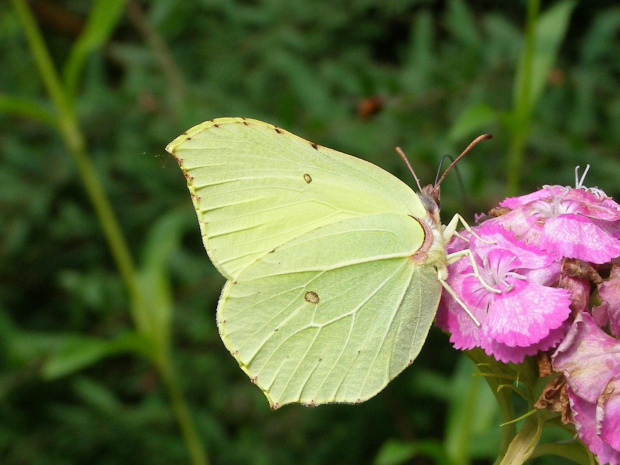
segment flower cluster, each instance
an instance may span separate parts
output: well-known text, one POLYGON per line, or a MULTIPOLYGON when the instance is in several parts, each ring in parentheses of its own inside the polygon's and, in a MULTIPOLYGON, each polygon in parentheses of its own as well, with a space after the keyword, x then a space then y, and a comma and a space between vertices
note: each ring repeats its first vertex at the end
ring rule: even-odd
POLYGON ((528 195, 504 200, 495 211, 497 216, 486 218, 475 227, 453 238, 448 247, 448 253, 463 257, 449 266, 448 284, 463 303, 457 303, 445 290, 437 317, 437 324, 448 332, 455 347, 463 350, 479 347, 499 361, 518 363, 540 351, 552 353, 552 368, 566 378, 566 390, 574 423, 579 436, 602 463, 620 464, 620 261, 613 263, 620 255, 620 206, 598 189, 584 189, 579 182, 577 188, 550 186, 528 195), (476 320, 463 310, 463 304, 476 320))

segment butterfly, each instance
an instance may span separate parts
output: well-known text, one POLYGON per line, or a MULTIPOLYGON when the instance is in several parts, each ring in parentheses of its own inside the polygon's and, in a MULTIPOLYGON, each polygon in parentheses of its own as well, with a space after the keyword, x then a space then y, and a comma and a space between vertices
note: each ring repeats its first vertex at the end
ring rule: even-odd
POLYGON ((372 397, 415 360, 427 336, 437 309, 447 274, 446 242, 454 234, 458 217, 443 227, 439 215, 439 183, 421 189, 418 195, 395 176, 364 160, 312 143, 271 124, 245 118, 217 118, 195 126, 172 141, 165 149, 176 158, 185 176, 200 225, 204 245, 213 264, 227 280, 218 303, 217 322, 222 341, 254 384, 260 387, 274 409, 294 401, 311 406, 327 403, 359 403, 372 397))

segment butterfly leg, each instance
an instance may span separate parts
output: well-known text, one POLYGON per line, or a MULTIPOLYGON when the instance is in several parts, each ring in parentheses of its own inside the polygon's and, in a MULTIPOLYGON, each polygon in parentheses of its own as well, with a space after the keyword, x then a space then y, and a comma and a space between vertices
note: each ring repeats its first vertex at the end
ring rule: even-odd
POLYGON ((481 277, 478 266, 472 253, 470 249, 465 249, 460 251, 452 253, 447 255, 447 260, 448 264, 452 264, 466 256, 468 257, 472 265, 474 275, 485 289, 491 292, 498 294, 502 292, 502 291, 491 286, 481 277))
POLYGON ((473 315, 464 302, 460 299, 456 293, 446 281, 439 275, 439 280, 444 289, 448 292, 453 299, 462 307, 467 314, 472 320, 477 327, 481 326, 481 325, 477 318, 473 315))
POLYGON ((457 213, 452 218, 448 224, 443 227, 443 233, 444 243, 446 243, 455 235, 458 237, 462 237, 456 231, 459 221, 462 225, 466 231, 473 235, 477 239, 488 244, 492 244, 493 241, 486 240, 477 235, 471 228, 467 222, 461 215, 457 213))

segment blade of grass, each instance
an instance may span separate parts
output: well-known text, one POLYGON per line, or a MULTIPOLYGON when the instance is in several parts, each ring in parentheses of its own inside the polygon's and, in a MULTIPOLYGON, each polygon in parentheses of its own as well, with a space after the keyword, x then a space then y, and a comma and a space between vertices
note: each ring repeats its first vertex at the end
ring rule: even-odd
POLYGON ((146 311, 142 296, 137 283, 135 266, 119 224, 97 176, 94 168, 87 155, 84 137, 78 124, 74 109, 67 95, 59 78, 35 20, 28 6, 24 0, 12 0, 13 4, 22 24, 42 80, 56 110, 58 123, 58 129, 77 165, 85 188, 96 213, 100 224, 104 231, 105 236, 123 280, 127 288, 134 311, 146 311))
POLYGON ((84 64, 89 55, 103 45, 110 37, 121 18, 127 0, 96 0, 92 5, 84 30, 76 42, 72 46, 69 57, 64 67, 63 74, 65 87, 69 98, 73 98, 77 89, 84 64))
POLYGON ((514 95, 514 109, 508 119, 512 138, 509 150, 507 170, 508 184, 508 196, 516 195, 520 181, 523 163, 525 146, 530 127, 532 113, 548 80, 548 75, 557 58, 560 46, 566 33, 571 14, 575 6, 574 1, 564 1, 553 6, 540 16, 540 0, 528 0, 525 36, 525 42, 515 80, 514 95))
POLYGON ((0 94, 0 111, 9 114, 23 116, 43 123, 52 127, 56 127, 57 125, 56 119, 54 113, 40 103, 31 100, 0 94))

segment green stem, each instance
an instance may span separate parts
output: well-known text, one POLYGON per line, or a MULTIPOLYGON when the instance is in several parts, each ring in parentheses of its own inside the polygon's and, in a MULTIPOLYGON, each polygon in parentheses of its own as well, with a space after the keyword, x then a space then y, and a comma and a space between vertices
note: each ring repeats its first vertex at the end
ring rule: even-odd
POLYGON ((511 422, 514 414, 509 398, 498 393, 496 396, 500 410, 501 416, 504 424, 501 427, 501 438, 499 447, 498 456, 496 463, 500 463, 509 447, 516 434, 516 425, 511 422))
POLYGON ((181 431, 187 448, 190 454, 193 465, 210 465, 202 444, 194 426, 191 415, 180 385, 169 356, 170 352, 166 352, 159 360, 158 366, 171 400, 173 410, 181 431))
POLYGON ((206 454, 193 425, 190 413, 170 360, 169 340, 154 336, 152 328, 147 327, 149 320, 148 308, 139 284, 137 271, 128 246, 114 212, 87 154, 85 139, 79 125, 74 109, 60 80, 31 11, 24 0, 12 0, 16 12, 22 24, 43 83, 55 107, 58 118, 58 129, 64 141, 75 160, 86 190, 103 230, 105 237, 129 294, 133 319, 140 332, 150 337, 156 344, 154 359, 170 395, 172 406, 194 465, 208 465, 206 454))
POLYGON ((522 57, 520 79, 516 93, 516 97, 512 123, 512 138, 508 158, 508 195, 516 195, 519 186, 524 154, 525 143, 527 138, 533 102, 531 100, 531 90, 532 68, 534 55, 536 27, 540 9, 540 0, 528 0, 524 50, 522 57))
POLYGON ((133 318, 137 320, 135 312, 146 312, 146 307, 138 285, 136 269, 120 227, 115 215, 96 174, 95 170, 87 155, 85 140, 77 121, 73 107, 64 90, 34 18, 28 6, 24 0, 12 0, 13 4, 22 24, 42 80, 55 107, 58 115, 58 129, 78 167, 84 186, 91 201, 117 266, 128 290, 134 311, 133 318))

